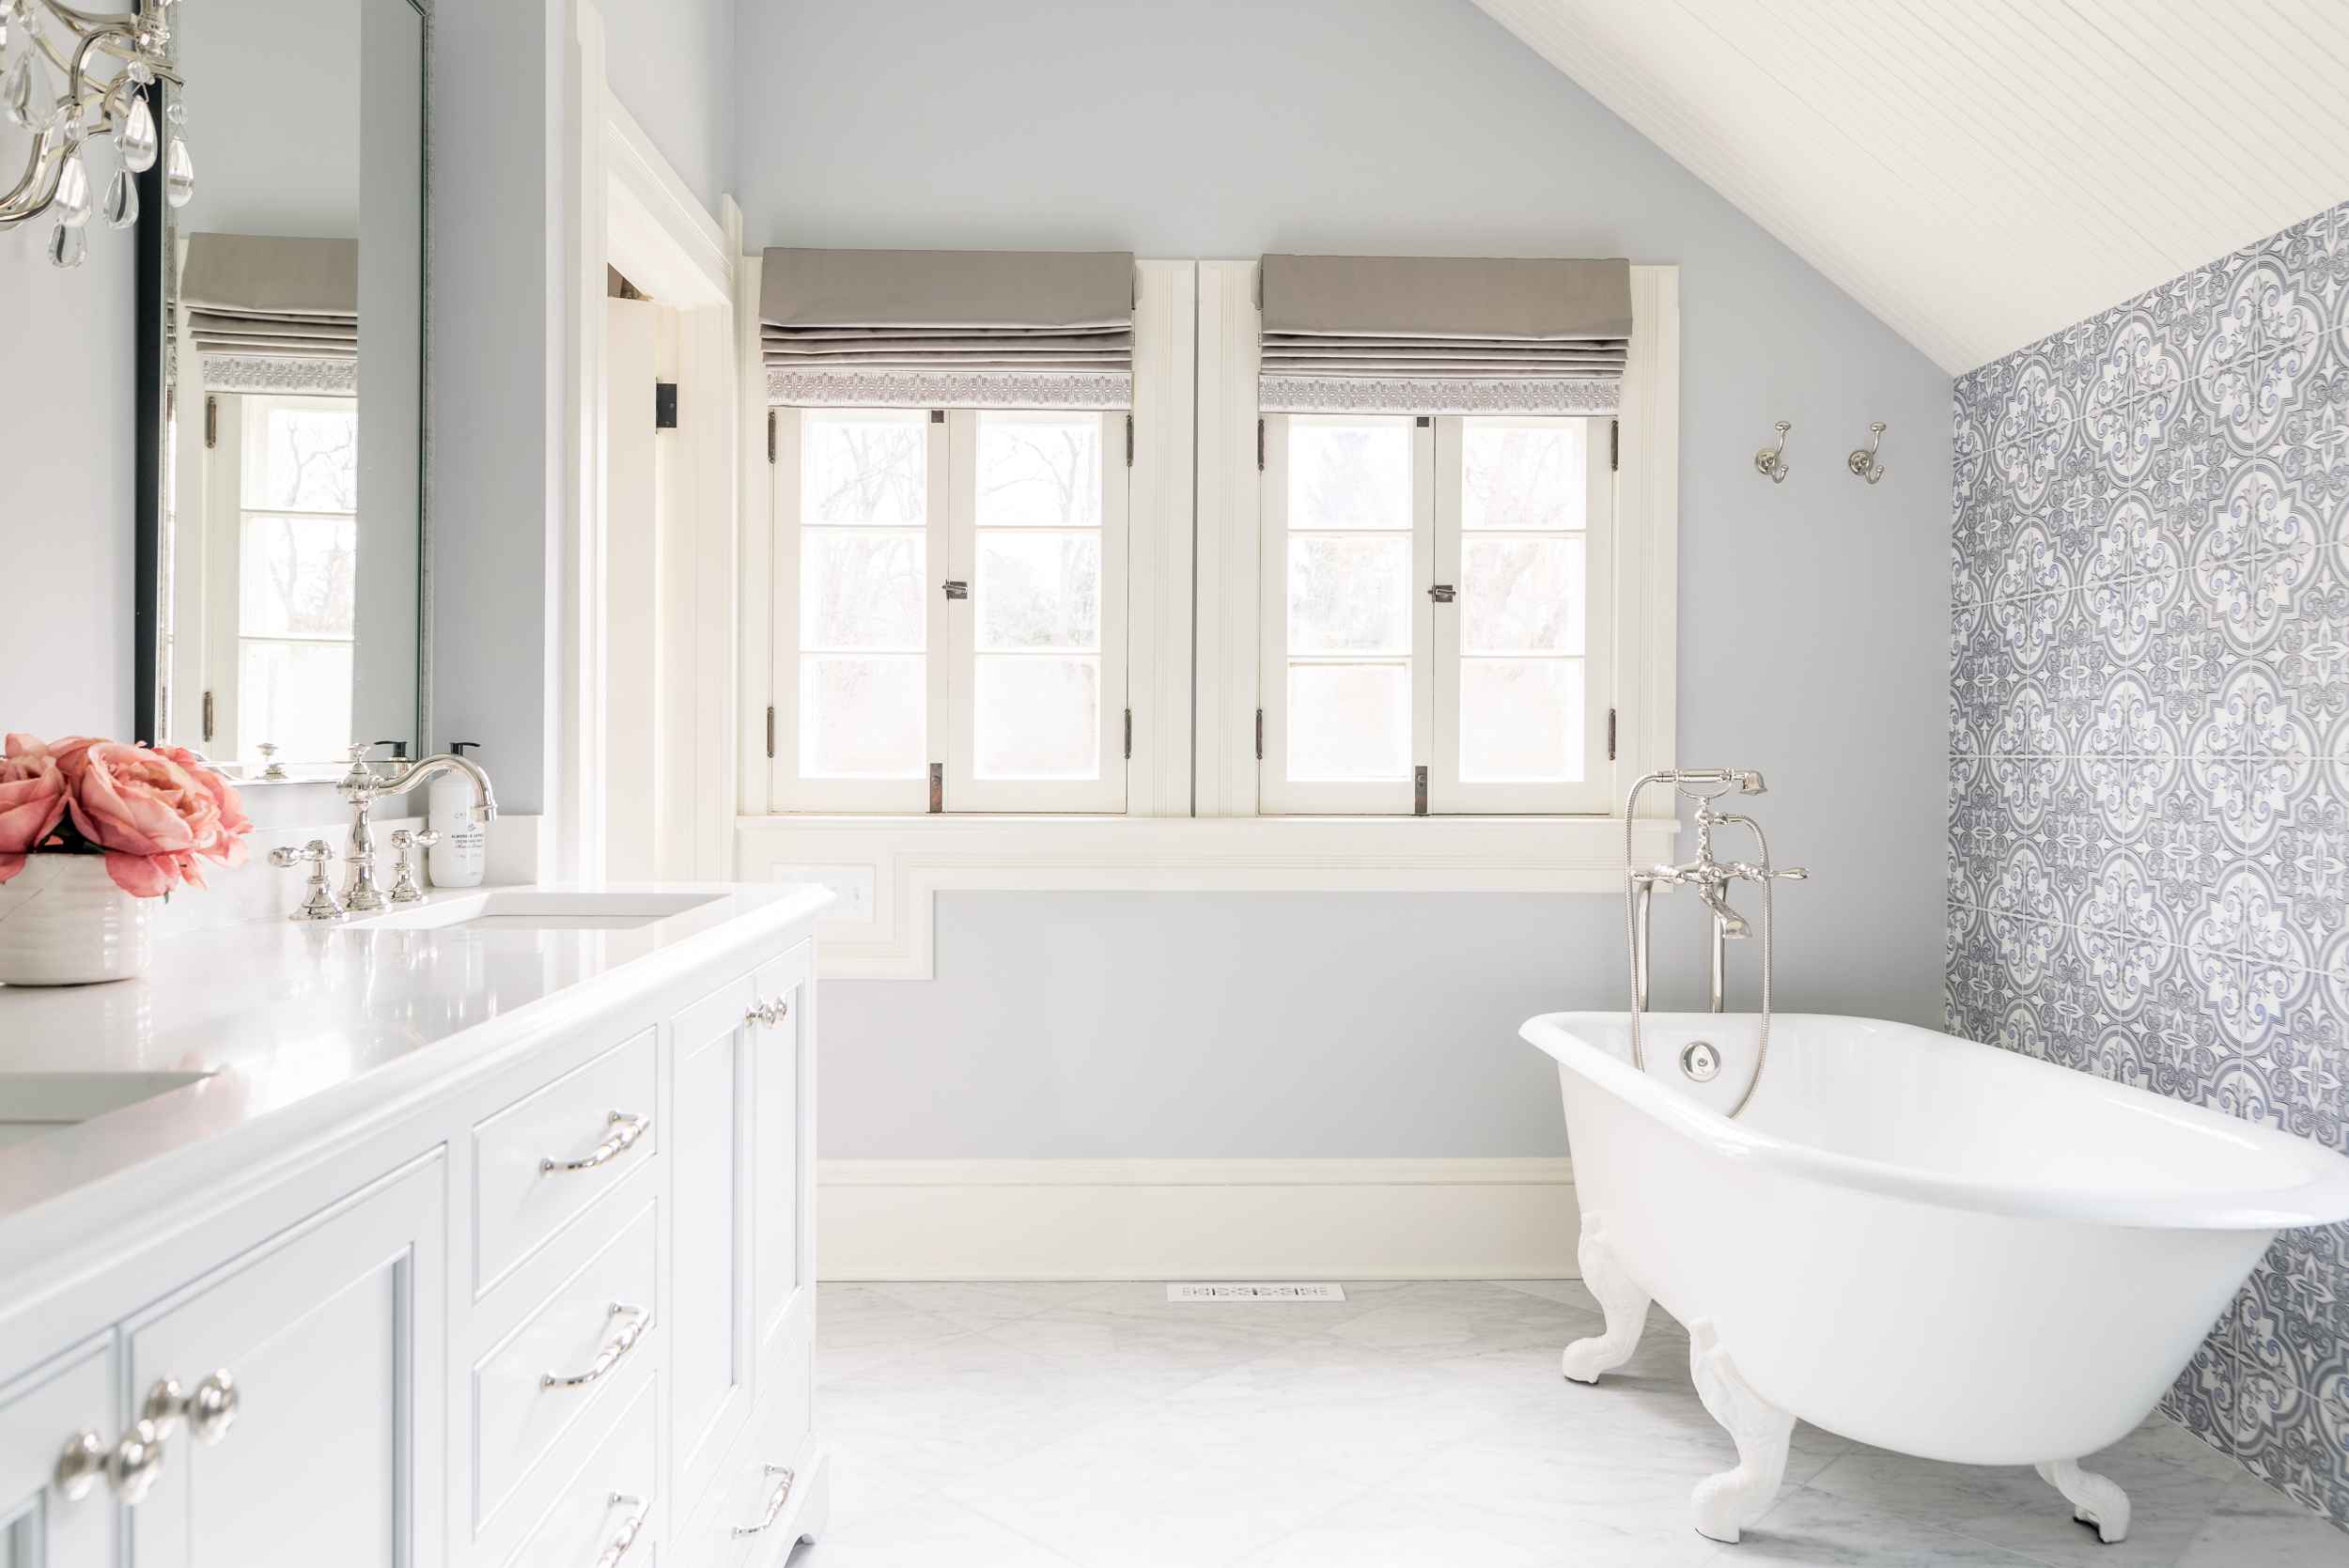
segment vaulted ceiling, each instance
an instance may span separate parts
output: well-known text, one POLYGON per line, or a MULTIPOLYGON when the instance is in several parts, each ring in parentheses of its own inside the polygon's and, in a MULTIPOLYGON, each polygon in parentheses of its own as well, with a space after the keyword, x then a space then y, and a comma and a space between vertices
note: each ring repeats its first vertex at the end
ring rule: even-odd
POLYGON ((2349 4, 2329 0, 1477 0, 1477 5, 1953 374, 1971 368, 2349 197, 2349 4))

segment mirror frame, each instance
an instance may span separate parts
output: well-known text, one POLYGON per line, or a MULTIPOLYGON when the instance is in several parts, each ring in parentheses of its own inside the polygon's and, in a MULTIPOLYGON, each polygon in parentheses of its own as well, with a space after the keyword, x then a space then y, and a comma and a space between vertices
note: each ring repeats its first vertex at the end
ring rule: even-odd
MULTIPOLYGON (((133 577, 133 736, 143 743, 161 742, 162 656, 162 492, 171 392, 164 381, 171 325, 166 305, 168 221, 162 158, 136 177, 140 213, 132 235, 135 259, 133 577)), ((416 602, 418 638, 413 746, 422 747, 430 732, 432 643, 431 599, 432 549, 431 241, 432 238, 434 0, 361 0, 370 4, 405 3, 417 14, 421 27, 420 118, 423 143, 418 192, 420 250, 417 561, 416 602)), ((164 124, 169 85, 160 80, 149 88, 156 120, 164 124)))

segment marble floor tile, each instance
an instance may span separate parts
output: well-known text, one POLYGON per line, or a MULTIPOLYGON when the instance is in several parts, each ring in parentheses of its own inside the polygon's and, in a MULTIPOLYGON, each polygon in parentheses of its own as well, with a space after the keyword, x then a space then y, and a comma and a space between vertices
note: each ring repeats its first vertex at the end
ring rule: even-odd
POLYGON ((1631 1361, 1590 1387, 1563 1380, 1558 1351, 1600 1326, 1597 1310, 1576 1281, 1349 1284, 1347 1303, 1168 1304, 1162 1285, 825 1285, 820 1292, 816 1431, 834 1450, 834 1519, 825 1539, 792 1560, 801 1568, 1135 1568, 1208 1562, 1275 1568, 1470 1564, 1470 1568, 1729 1568, 1744 1563, 1947 1568, 2349 1567, 2349 1534, 2310 1514, 2158 1417, 2090 1463, 2132 1492, 2131 1539, 2106 1547, 2030 1470, 1940 1465, 1886 1452, 1798 1424, 1780 1500, 1735 1548, 1697 1537, 1688 1520, 1690 1488, 1735 1462, 1734 1450, 1689 1387, 1687 1335, 1659 1312, 1631 1361))

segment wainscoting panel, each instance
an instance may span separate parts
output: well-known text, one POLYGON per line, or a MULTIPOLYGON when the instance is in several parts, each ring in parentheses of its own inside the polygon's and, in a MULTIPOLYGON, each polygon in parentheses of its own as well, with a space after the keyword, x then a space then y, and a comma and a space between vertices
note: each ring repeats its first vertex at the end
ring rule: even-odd
MULTIPOLYGON (((2349 207, 2343 205, 1960 378, 1955 384, 1948 1022, 1952 1031, 2349 1148, 2349 207)), ((2349 1226, 2282 1235, 2164 1404, 2174 1419, 2301 1502, 2349 1524, 2349 1226)))
POLYGON ((1579 1218, 1568 1160, 1562 1158, 1460 1158, 1456 1159, 819 1160, 819 1276, 823 1281, 1549 1279, 1578 1277, 1579 1218))

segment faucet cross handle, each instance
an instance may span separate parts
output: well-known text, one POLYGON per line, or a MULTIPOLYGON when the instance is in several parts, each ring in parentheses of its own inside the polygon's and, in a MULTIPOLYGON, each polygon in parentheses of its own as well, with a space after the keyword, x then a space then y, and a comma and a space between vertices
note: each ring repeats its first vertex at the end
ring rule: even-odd
POLYGON ((344 920, 348 912, 335 898, 330 885, 326 867, 332 862, 333 851, 324 840, 313 839, 302 847, 281 846, 272 849, 269 858, 272 864, 284 869, 305 865, 309 866, 304 900, 288 918, 298 923, 330 923, 344 920))
POLYGON ((394 884, 388 894, 389 902, 397 904, 424 902, 426 895, 416 878, 417 851, 441 842, 443 835, 436 830, 416 831, 403 828, 393 831, 389 836, 395 858, 396 871, 394 884))

